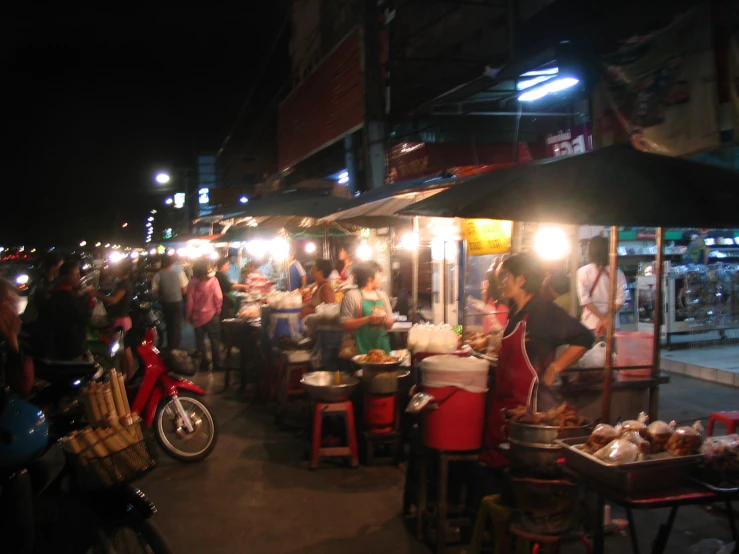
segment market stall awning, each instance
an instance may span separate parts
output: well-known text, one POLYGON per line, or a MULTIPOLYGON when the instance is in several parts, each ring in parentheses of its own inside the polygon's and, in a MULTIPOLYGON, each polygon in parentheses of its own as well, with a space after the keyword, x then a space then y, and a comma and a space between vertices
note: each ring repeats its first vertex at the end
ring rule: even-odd
POLYGON ((739 213, 735 207, 739 198, 739 172, 680 158, 676 158, 640 152, 627 145, 617 145, 582 154, 536 161, 481 175, 399 211, 400 215, 502 219, 570 224, 618 225, 640 227, 739 227, 739 213))

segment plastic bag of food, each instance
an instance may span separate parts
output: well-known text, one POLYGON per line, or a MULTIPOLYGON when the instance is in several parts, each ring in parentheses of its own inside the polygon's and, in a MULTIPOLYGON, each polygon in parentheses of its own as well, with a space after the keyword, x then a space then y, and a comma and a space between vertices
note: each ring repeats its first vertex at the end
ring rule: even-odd
POLYGON ((596 426, 590 436, 583 449, 584 451, 592 453, 597 452, 619 436, 619 431, 611 425, 601 423, 596 426))
POLYGON ((645 439, 636 431, 629 431, 621 435, 620 440, 626 440, 637 446, 639 454, 638 459, 643 459, 643 457, 649 454, 651 449, 651 445, 649 441, 645 439))
POLYGON ((612 441, 594 454, 596 458, 606 463, 617 465, 635 462, 640 457, 639 448, 633 443, 625 439, 620 438, 612 441))
POLYGON ((622 434, 631 431, 635 431, 639 433, 643 438, 647 438, 647 425, 648 417, 645 412, 641 412, 636 420, 628 420, 623 422, 619 427, 622 434))
POLYGON ((692 426, 678 427, 668 441, 665 447, 667 451, 676 456, 684 456, 697 453, 702 448, 703 440, 700 434, 703 430, 702 424, 698 421, 692 426))
POLYGON ((661 420, 657 420, 649 424, 647 428, 647 437, 651 444, 651 452, 655 454, 664 451, 667 443, 672 435, 677 424, 673 421, 669 424, 661 420))

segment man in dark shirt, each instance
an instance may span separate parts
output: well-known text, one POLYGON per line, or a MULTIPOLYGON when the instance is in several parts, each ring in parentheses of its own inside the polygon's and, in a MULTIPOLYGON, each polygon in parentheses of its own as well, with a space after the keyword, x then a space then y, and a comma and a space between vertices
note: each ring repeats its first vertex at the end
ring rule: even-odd
POLYGON ((59 270, 59 281, 52 290, 49 300, 43 307, 39 319, 47 340, 45 355, 50 358, 62 360, 74 360, 84 355, 87 350, 86 335, 86 327, 90 319, 94 303, 89 295, 80 293, 78 289, 80 281, 80 271, 76 264, 66 261, 59 270))

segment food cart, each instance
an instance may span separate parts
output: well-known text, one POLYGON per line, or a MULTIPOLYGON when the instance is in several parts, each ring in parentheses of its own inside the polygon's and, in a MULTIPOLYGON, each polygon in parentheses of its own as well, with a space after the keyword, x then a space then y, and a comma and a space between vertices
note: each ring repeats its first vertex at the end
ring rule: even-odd
MULTIPOLYGON (((402 210, 402 215, 497 219, 554 224, 588 224, 640 226, 709 227, 734 227, 738 220, 733 208, 739 177, 736 173, 689 161, 638 152, 629 146, 615 146, 580 155, 534 162, 492 173, 463 184, 402 210), (698 205, 683 201, 708 181, 715 196, 715 203, 698 205)), ((603 513, 605 498, 625 507, 630 520, 634 552, 639 550, 631 510, 641 508, 671 507, 670 517, 659 531, 654 552, 663 552, 678 508, 683 505, 722 502, 728 503, 739 498, 739 482, 732 488, 719 489, 688 483, 685 467, 694 467, 703 456, 694 459, 652 460, 644 464, 611 465, 603 469, 594 462, 586 465, 571 464, 574 475, 585 480, 597 494, 595 552, 603 552, 603 513), (646 490, 645 483, 654 484, 654 476, 677 470, 673 480, 658 490, 646 490)), ((659 403, 659 385, 665 382, 659 376, 660 350, 659 318, 654 323, 652 364, 627 369, 651 369, 650 378, 621 382, 614 381, 613 346, 613 324, 616 284, 613 278, 609 292, 609 319, 603 383, 586 383, 573 392, 597 392, 600 397, 600 415, 605 422, 612 422, 614 411, 618 415, 635 414, 637 410, 622 412, 617 396, 622 390, 643 391, 641 409, 647 409, 652 419, 656 419, 659 403)), ((664 227, 658 227, 655 271, 657 283, 662 282, 664 227)), ((618 227, 612 225, 610 235, 610 274, 615 276, 617 269, 618 227)), ((559 392, 576 406, 578 402, 571 389, 562 388, 559 392)), ((558 446, 568 449, 585 441, 581 438, 568 445, 565 440, 558 446)), ((662 306, 661 288, 655 290, 655 306, 662 306)), ((586 409, 579 413, 593 417, 586 409)))

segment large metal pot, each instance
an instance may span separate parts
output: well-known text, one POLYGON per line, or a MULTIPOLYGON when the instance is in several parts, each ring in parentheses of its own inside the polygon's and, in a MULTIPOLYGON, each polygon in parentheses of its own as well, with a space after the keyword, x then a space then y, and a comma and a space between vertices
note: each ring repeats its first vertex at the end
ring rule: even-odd
POLYGON ((340 381, 338 385, 336 382, 336 372, 325 371, 309 372, 303 376, 301 381, 306 391, 315 401, 329 403, 342 402, 348 400, 359 384, 359 380, 354 376, 348 373, 340 373, 340 381))
POLYGON ((521 442, 539 444, 553 444, 555 440, 559 439, 572 438, 589 435, 592 425, 589 424, 578 427, 570 427, 562 428, 554 426, 543 426, 527 424, 511 421, 509 425, 509 438, 521 442))
POLYGON ((365 392, 372 394, 393 394, 397 392, 399 388, 399 380, 410 376, 410 370, 386 372, 388 371, 378 372, 359 370, 354 375, 359 378, 365 392))
POLYGON ((511 466, 518 474, 544 476, 553 476, 561 474, 561 469, 557 462, 559 459, 564 457, 564 448, 557 445, 544 444, 540 443, 530 443, 510 439, 510 452, 511 466))

